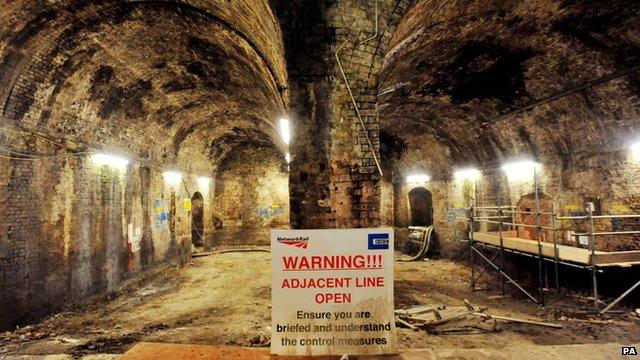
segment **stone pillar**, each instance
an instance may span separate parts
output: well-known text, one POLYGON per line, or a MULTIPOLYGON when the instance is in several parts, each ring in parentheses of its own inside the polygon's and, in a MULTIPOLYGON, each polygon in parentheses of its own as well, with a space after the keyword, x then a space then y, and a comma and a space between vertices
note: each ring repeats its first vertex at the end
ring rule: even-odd
POLYGON ((406 1, 386 0, 379 1, 380 35, 365 44, 360 42, 375 35, 375 1, 344 0, 333 2, 314 0, 274 1, 284 35, 289 77, 290 116, 293 128, 293 135, 290 150, 292 157, 290 172, 291 223, 293 228, 330 228, 373 227, 381 225, 380 175, 373 156, 380 158, 379 126, 377 116, 377 74, 381 66, 385 45, 401 12, 406 8, 406 1), (333 52, 348 40, 339 56, 362 118, 363 128, 333 52))

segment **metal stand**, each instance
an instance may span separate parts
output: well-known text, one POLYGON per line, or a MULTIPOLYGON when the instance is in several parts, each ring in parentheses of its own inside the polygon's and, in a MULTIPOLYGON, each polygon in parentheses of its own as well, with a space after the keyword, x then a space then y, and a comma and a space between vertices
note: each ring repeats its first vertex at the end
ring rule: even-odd
POLYGON ((559 293, 560 288, 559 285, 559 252, 557 246, 557 219, 556 221, 557 214, 555 210, 555 204, 552 204, 552 236, 554 247, 554 267, 555 283, 556 293, 559 293))
POLYGON ((540 303, 541 306, 544 306, 544 293, 543 272, 543 258, 541 238, 541 227, 540 216, 541 214, 540 203, 538 181, 538 173, 536 167, 534 167, 534 185, 536 208, 536 226, 535 230, 538 249, 538 284, 540 303))
MULTIPOLYGON (((638 287, 640 286, 640 281, 631 286, 631 287, 603 309, 602 311, 599 310, 600 304, 598 289, 598 284, 597 273, 602 271, 596 262, 595 243, 596 236, 636 235, 640 235, 640 231, 608 231, 596 232, 594 222, 594 220, 607 219, 640 218, 640 215, 594 215, 595 208, 593 203, 585 203, 586 216, 574 216, 556 217, 556 219, 563 220, 586 220, 588 225, 588 229, 586 233, 578 234, 574 234, 577 236, 587 236, 590 255, 590 264, 588 268, 591 272, 592 284, 592 292, 594 300, 594 309, 597 314, 602 315, 611 309, 638 287)), ((634 265, 634 262, 627 265, 634 265)))
MULTIPOLYGON (((631 218, 640 219, 640 214, 634 215, 594 215, 595 208, 592 202, 585 203, 586 216, 560 216, 554 203, 550 212, 542 212, 541 207, 538 171, 534 167, 534 190, 536 206, 535 211, 518 211, 515 206, 507 205, 502 205, 502 195, 499 183, 496 188, 496 198, 497 206, 478 206, 478 188, 477 179, 475 185, 474 204, 470 208, 469 219, 469 240, 471 267, 471 290, 476 290, 478 281, 490 268, 496 270, 501 277, 502 295, 506 295, 506 284, 511 284, 537 304, 544 307, 545 301, 545 293, 548 289, 548 271, 547 262, 553 261, 554 269, 554 283, 556 292, 560 293, 559 274, 561 264, 582 269, 588 269, 591 273, 593 299, 595 312, 600 315, 604 314, 640 286, 640 280, 600 311, 597 273, 603 271, 596 261, 596 236, 635 235, 640 235, 640 231, 620 231, 596 232, 593 220, 631 218), (558 231, 570 230, 559 227, 558 220, 586 220, 588 227, 586 233, 573 235, 588 237, 588 247, 590 258, 588 264, 561 260, 558 245, 558 231), (538 261, 538 298, 533 296, 505 272, 505 251, 524 256, 536 257, 538 261), (512 248, 507 249, 504 245, 504 225, 517 228, 535 228, 535 237, 537 244, 537 256, 532 252, 526 252, 512 248), (475 241, 474 236, 475 224, 498 224, 499 246, 475 241), (552 238, 554 255, 545 257, 543 251, 543 230, 550 230, 552 238), (528 224, 524 221, 518 223, 513 216, 517 214, 524 215, 535 215, 535 225, 528 224), (478 273, 476 269, 476 257, 485 261, 485 267, 478 273), (496 249, 492 257, 486 256, 478 247, 496 249), (542 226, 542 216, 551 216, 551 226, 542 226)), ((612 264, 619 266, 630 266, 638 264, 630 262, 622 264, 612 264)))
POLYGON ((612 302, 608 305, 601 311, 598 313, 601 315, 607 312, 633 291, 638 287, 640 286, 640 281, 637 282, 637 283, 632 286, 626 291, 612 302))
MULTIPOLYGON (((635 218, 640 219, 640 215, 594 215, 594 206, 592 202, 585 204, 586 216, 559 216, 554 205, 551 212, 543 212, 540 208, 540 201, 536 185, 536 211, 516 211, 514 206, 475 206, 470 208, 469 227, 469 243, 472 266, 471 277, 471 287, 475 291, 478 280, 491 268, 497 271, 501 277, 503 293, 505 284, 511 284, 538 305, 544 306, 544 297, 547 276, 545 261, 554 262, 555 274, 555 289, 559 292, 559 264, 590 270, 595 313, 602 315, 618 304, 623 299, 640 286, 640 280, 634 284, 617 298, 600 311, 600 304, 597 274, 603 271, 596 261, 596 236, 633 235, 640 235, 640 231, 618 231, 596 232, 594 220, 603 219, 635 218), (558 227, 558 220, 586 220, 588 227, 587 232, 575 236, 588 236, 588 250, 590 254, 590 259, 587 266, 560 260, 558 245, 558 231, 567 230, 558 227), (527 291, 504 271, 504 255, 505 251, 521 255, 536 257, 538 261, 538 278, 539 294, 538 299, 527 291), (538 248, 538 253, 534 255, 517 250, 504 248, 504 225, 519 227, 535 228, 538 248), (499 246, 482 243, 474 240, 474 228, 477 223, 497 224, 499 233, 499 246), (552 231, 554 256, 545 258, 542 249, 542 238, 541 234, 544 229, 552 231), (530 225, 523 222, 519 223, 514 220, 504 222, 504 218, 510 218, 511 214, 536 215, 536 225, 530 225), (476 275, 476 256, 484 260, 486 266, 480 273, 476 275), (485 248, 493 248, 497 250, 491 258, 487 256, 479 249, 481 245, 485 248), (551 216, 551 227, 542 225, 541 216, 551 216), (485 215, 487 214, 498 214, 497 216, 485 215), (500 261, 496 264, 498 257, 500 261)), ((636 263, 628 263, 628 267, 636 263)))
POLYGON ((506 293, 506 284, 512 284, 535 303, 542 306, 543 304, 543 297, 536 298, 515 280, 508 275, 503 269, 505 264, 504 259, 504 254, 506 250, 504 246, 503 230, 503 225, 517 225, 516 223, 506 222, 502 219, 508 217, 505 213, 521 213, 513 210, 514 206, 498 206, 494 207, 475 207, 471 208, 470 223, 470 239, 469 243, 471 252, 472 270, 471 284, 473 290, 475 290, 477 281, 486 273, 486 269, 476 276, 475 254, 485 261, 486 265, 495 270, 501 275, 502 287, 502 291, 503 297, 506 293), (481 222, 498 224, 500 239, 500 245, 492 258, 487 257, 476 245, 476 243, 473 239, 473 231, 474 223, 483 223, 481 222), (497 216, 489 216, 479 217, 475 215, 480 212, 493 213, 497 213, 497 216), (500 260, 498 265, 494 262, 498 256, 500 260), (496 221, 491 219, 499 219, 496 221))
MULTIPOLYGON (((497 211, 499 222, 498 226, 499 230, 500 250, 499 249, 500 263, 500 269, 504 269, 504 250, 503 227, 503 212, 501 204, 501 189, 498 183, 497 199, 498 207, 497 211)), ((506 295, 506 278, 503 276, 501 279, 501 293, 503 297, 506 295)))
MULTIPOLYGON (((475 255, 479 255, 486 262, 488 266, 496 270, 501 276, 501 285, 502 295, 506 296, 506 283, 512 284, 538 305, 544 306, 545 281, 543 281, 543 272, 546 279, 546 264, 543 257, 541 231, 545 227, 541 226, 541 215, 550 213, 543 213, 540 208, 539 187, 537 170, 534 170, 534 186, 536 205, 536 212, 530 212, 517 211, 514 206, 503 206, 502 203, 501 189, 498 183, 496 192, 497 206, 473 207, 470 210, 470 239, 469 243, 471 251, 472 272, 471 277, 471 286, 474 291, 477 282, 486 271, 486 267, 477 277, 476 274, 475 255), (504 238, 503 234, 505 225, 519 227, 519 226, 535 228, 538 247, 538 298, 534 297, 519 284, 505 273, 505 255, 504 238), (498 252, 491 258, 487 257, 477 248, 473 238, 473 233, 474 223, 483 223, 498 224, 499 245, 498 252), (521 223, 516 223, 512 218, 514 214, 536 215, 536 226, 521 223), (499 266, 495 264, 496 257, 499 257, 499 266), (485 213, 488 215, 482 216, 476 216, 480 213, 485 213), (490 216, 489 214, 498 214, 495 216, 490 216), (505 219, 512 219, 506 222, 505 219)), ((558 287, 558 283, 556 278, 556 287, 558 287)), ((557 264, 556 266, 556 277, 557 275, 557 264)))
POLYGON ((589 228, 588 233, 589 245, 589 249, 591 253, 590 264, 591 262, 592 288, 593 288, 594 308, 596 312, 599 312, 599 304, 597 282, 597 267, 595 261, 595 233, 593 217, 594 208, 594 204, 589 202, 585 204, 587 214, 586 218, 588 223, 589 228))

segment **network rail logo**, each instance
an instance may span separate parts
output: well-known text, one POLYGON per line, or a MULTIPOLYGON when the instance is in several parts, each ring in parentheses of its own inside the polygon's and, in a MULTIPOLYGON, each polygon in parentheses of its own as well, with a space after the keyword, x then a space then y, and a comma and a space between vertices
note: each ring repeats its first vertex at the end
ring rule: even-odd
POLYGON ((277 242, 282 244, 296 247, 304 249, 308 248, 309 237, 277 237, 277 242))

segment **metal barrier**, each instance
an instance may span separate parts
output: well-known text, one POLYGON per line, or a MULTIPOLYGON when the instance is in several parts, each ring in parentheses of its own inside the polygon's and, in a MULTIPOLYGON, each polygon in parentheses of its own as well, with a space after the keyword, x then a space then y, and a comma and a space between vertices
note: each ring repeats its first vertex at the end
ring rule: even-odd
POLYGON ((595 237, 604 236, 637 235, 640 231, 595 231, 594 220, 635 218, 640 219, 640 215, 594 215, 595 208, 593 203, 585 203, 586 215, 574 216, 559 216, 554 206, 551 212, 540 211, 540 203, 538 194, 536 190, 536 211, 517 211, 515 206, 479 206, 470 208, 469 227, 469 242, 472 267, 471 276, 471 287, 475 291, 477 281, 486 273, 489 266, 500 274, 502 281, 502 294, 505 295, 505 287, 507 283, 511 284, 537 304, 544 306, 544 295, 548 285, 548 275, 546 271, 545 261, 553 261, 555 268, 555 289, 559 291, 559 264, 567 265, 590 270, 595 313, 604 314, 616 305, 633 291, 640 286, 640 280, 600 311, 597 278, 597 273, 602 271, 595 262, 595 237), (558 248, 558 231, 571 230, 558 227, 558 222, 563 220, 578 221, 586 221, 588 228, 587 232, 572 234, 576 236, 588 236, 588 250, 590 254, 590 262, 587 266, 560 260, 558 248), (534 256, 538 259, 538 297, 534 296, 504 271, 504 255, 505 251, 521 255, 534 256), (538 252, 537 256, 514 249, 504 248, 504 225, 512 227, 533 228, 538 247, 538 252), (491 258, 487 256, 478 249, 478 245, 495 248, 495 246, 474 240, 474 224, 497 224, 499 240, 498 252, 491 258), (541 234, 543 229, 551 231, 554 253, 553 260, 543 255, 541 234), (535 225, 516 222, 513 215, 535 215, 535 225), (486 267, 476 276, 476 254, 486 262, 486 267), (541 226, 541 217, 549 217, 551 226, 541 226), (486 212, 498 213, 494 216, 479 216, 486 212), (496 265, 496 257, 501 261, 496 265))
MULTIPOLYGON (((544 214, 539 211, 538 212, 511 210, 518 208, 514 206, 502 206, 490 206, 472 207, 470 210, 470 240, 469 242, 471 251, 472 273, 471 285, 474 290, 476 283, 486 272, 486 267, 477 277, 475 273, 475 254, 481 257, 491 267, 498 271, 501 276, 502 282, 502 294, 505 295, 507 283, 514 285, 520 291, 537 304, 544 306, 544 290, 541 277, 543 273, 543 258, 540 231, 542 228, 540 221, 540 216, 544 214), (504 241, 503 232, 505 226, 532 228, 536 229, 536 238, 538 242, 539 278, 539 293, 538 298, 534 296, 515 280, 507 275, 504 271, 504 257, 505 251, 515 252, 504 247, 504 241), (477 248, 473 236, 474 223, 497 224, 500 244, 498 253, 492 258, 486 256, 477 248), (529 215, 533 214, 536 215, 536 225, 515 222, 512 217, 519 214, 529 215), (490 217, 476 216, 479 214, 488 210, 495 211, 499 215, 490 217), (495 259, 499 256, 500 260, 500 265, 495 265, 495 259), (497 217, 498 220, 489 220, 497 217), (503 221, 507 219, 511 221, 503 221)), ((536 203, 539 204, 539 200, 536 195, 536 203)))

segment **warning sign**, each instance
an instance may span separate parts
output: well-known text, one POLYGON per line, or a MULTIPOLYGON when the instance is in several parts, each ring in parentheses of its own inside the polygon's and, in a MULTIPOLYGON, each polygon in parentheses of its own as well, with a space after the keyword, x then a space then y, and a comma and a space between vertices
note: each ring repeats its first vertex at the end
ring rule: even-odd
POLYGON ((346 230, 275 230, 271 231, 272 277, 272 324, 271 353, 281 355, 369 355, 397 353, 393 306, 393 229, 350 229, 346 230))

